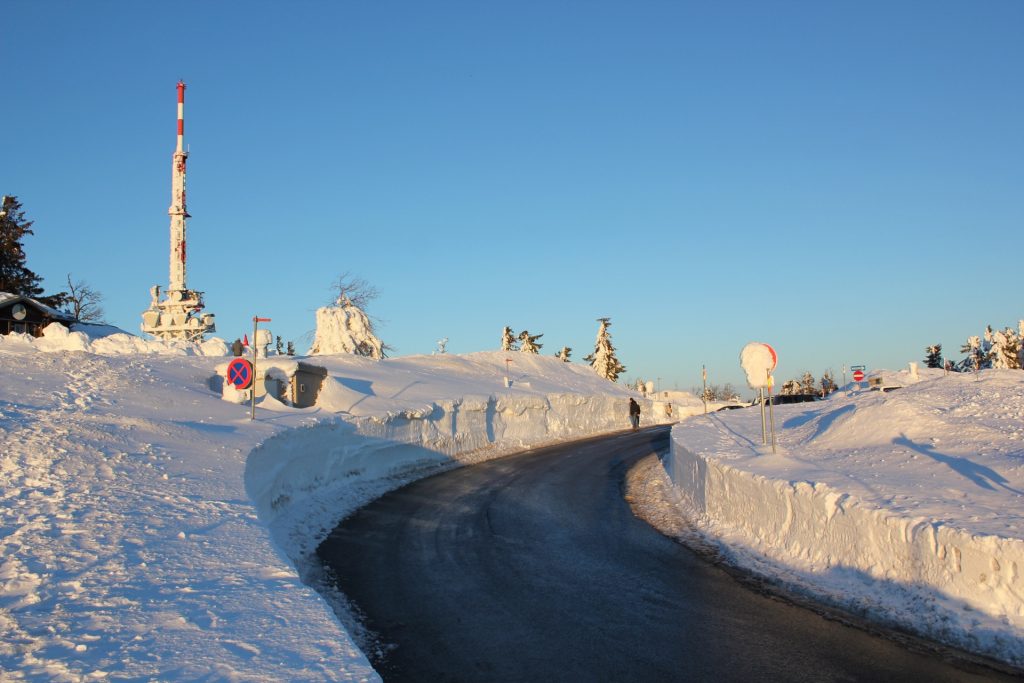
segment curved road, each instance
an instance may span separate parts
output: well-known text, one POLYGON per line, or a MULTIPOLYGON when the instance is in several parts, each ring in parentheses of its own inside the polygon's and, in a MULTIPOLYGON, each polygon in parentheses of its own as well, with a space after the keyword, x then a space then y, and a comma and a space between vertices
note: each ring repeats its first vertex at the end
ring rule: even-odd
POLYGON ((960 669, 932 656, 907 651, 896 644, 746 588, 723 571, 634 517, 623 497, 624 475, 639 458, 667 449, 668 428, 660 427, 541 449, 462 468, 419 481, 378 499, 342 523, 318 549, 321 558, 336 571, 339 586, 364 616, 366 626, 379 637, 385 657, 373 663, 386 681, 618 681, 725 680, 846 681, 958 681, 999 679, 998 672, 980 668, 960 669))

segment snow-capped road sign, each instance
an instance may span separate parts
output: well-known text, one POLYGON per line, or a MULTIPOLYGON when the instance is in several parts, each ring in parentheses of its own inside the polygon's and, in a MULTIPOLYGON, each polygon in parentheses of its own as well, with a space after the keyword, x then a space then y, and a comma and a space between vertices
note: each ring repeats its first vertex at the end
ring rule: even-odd
POLYGON ((227 370, 227 381, 239 390, 247 389, 252 383, 254 374, 252 363, 248 360, 240 357, 232 360, 229 364, 227 370))

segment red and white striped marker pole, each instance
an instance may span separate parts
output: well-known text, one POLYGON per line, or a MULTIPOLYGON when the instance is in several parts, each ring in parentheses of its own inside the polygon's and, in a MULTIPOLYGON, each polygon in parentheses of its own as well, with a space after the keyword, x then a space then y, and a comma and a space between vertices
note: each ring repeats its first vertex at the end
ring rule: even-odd
POLYGON ((183 144, 184 122, 183 116, 184 104, 184 97, 186 85, 180 79, 177 85, 178 99, 177 111, 178 115, 177 120, 177 145, 176 152, 183 152, 183 144))

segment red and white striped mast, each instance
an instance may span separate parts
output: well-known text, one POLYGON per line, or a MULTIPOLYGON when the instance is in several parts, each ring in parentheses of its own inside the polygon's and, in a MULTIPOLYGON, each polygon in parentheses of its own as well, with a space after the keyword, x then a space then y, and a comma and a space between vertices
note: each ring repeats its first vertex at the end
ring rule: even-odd
POLYGON ((151 290, 152 301, 149 309, 143 312, 142 330, 160 339, 171 340, 200 341, 204 335, 215 331, 214 315, 203 311, 202 292, 187 289, 186 281, 186 220, 190 217, 186 208, 186 164, 188 153, 184 147, 184 96, 186 85, 182 80, 177 83, 177 137, 176 148, 172 158, 172 199, 168 212, 170 216, 170 238, 169 283, 164 299, 160 301, 160 286, 154 286, 151 290))
POLYGON ((169 291, 186 290, 186 220, 189 216, 186 210, 186 193, 185 188, 186 164, 188 153, 183 147, 184 127, 184 98, 186 85, 180 80, 177 85, 177 142, 172 164, 172 201, 169 209, 170 221, 170 254, 169 291))

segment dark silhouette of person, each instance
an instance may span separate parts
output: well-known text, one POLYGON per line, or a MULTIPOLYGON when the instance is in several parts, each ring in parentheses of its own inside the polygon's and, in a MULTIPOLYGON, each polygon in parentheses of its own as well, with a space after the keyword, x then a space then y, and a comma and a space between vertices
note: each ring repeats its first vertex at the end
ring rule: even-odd
POLYGON ((629 413, 631 425, 634 431, 638 430, 641 410, 639 405, 631 396, 629 406, 629 413))

